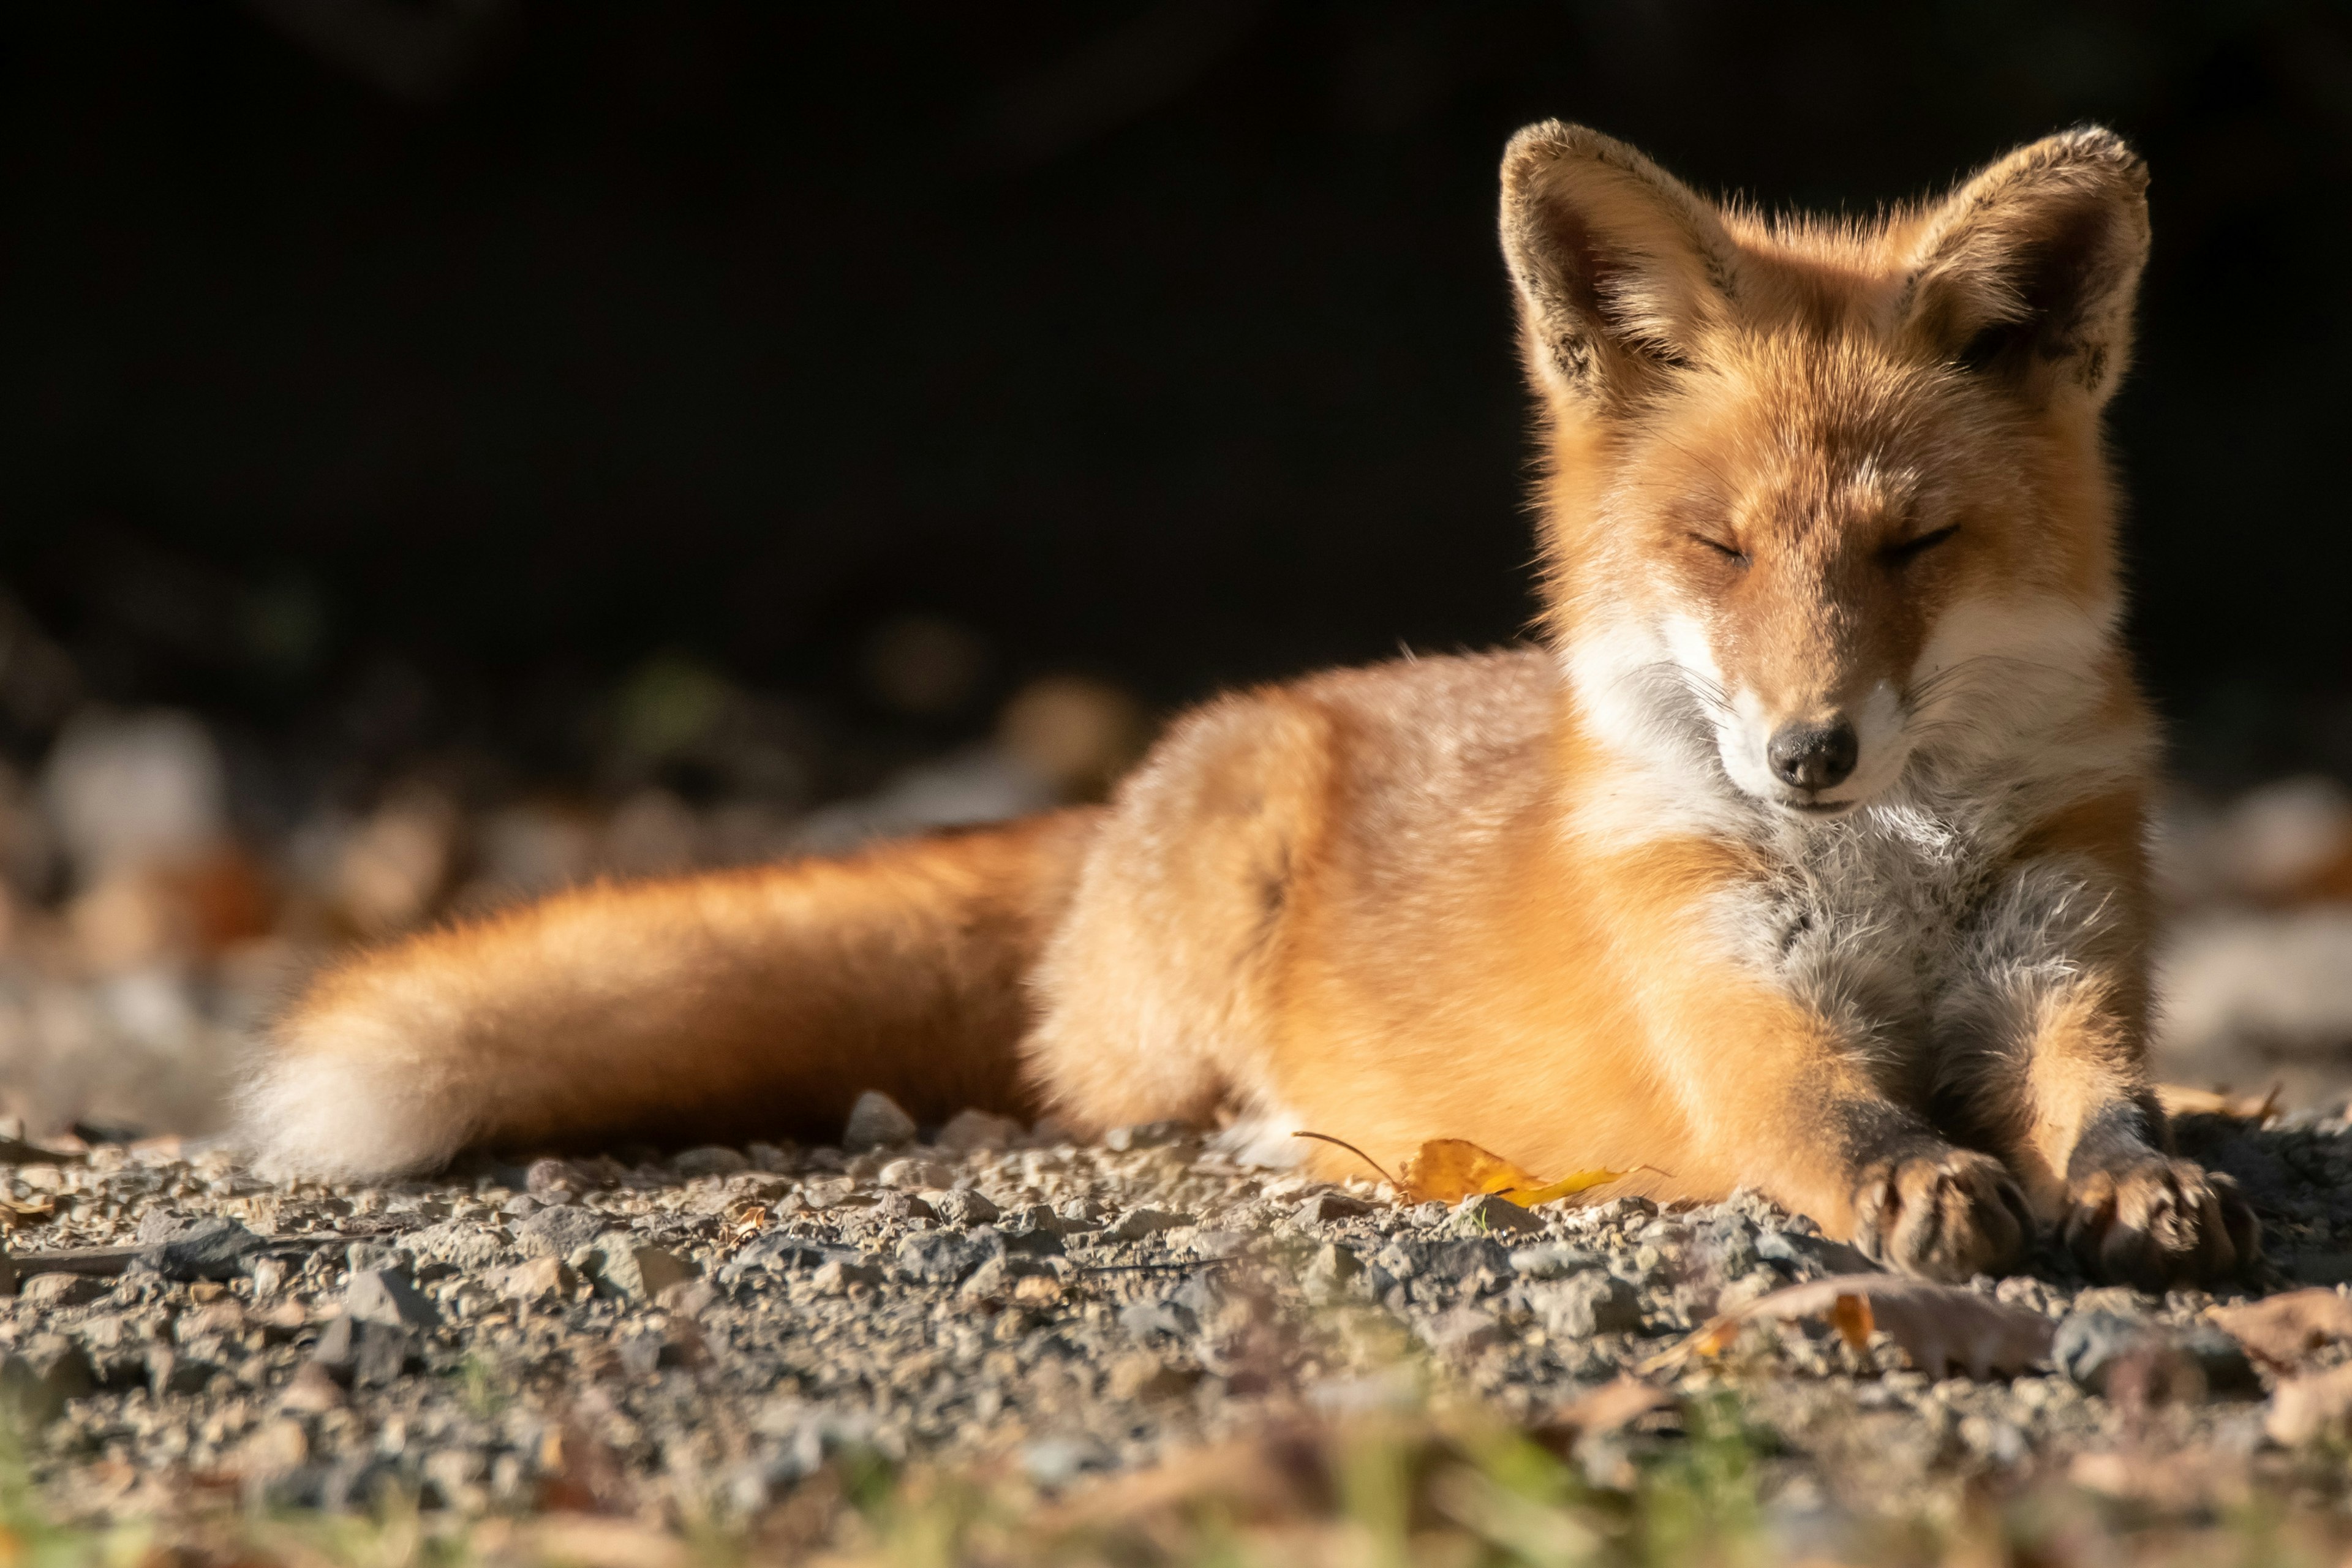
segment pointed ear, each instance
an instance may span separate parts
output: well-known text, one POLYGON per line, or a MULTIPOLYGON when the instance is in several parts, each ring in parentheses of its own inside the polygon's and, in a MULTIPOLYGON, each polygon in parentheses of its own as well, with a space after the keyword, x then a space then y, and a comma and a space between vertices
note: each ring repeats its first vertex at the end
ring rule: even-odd
POLYGON ((2119 380, 2129 356, 2132 310, 2148 242, 2146 167, 2120 138, 2104 129, 2084 127, 2021 148, 1968 180, 1927 214, 1915 248, 1907 326, 1933 352, 1978 374, 2001 378, 2037 404, 2072 391, 2102 405, 2119 380))
POLYGON ((1727 314, 1736 250, 1715 208, 1633 149, 1580 126, 1549 121, 1524 128, 1509 142, 1502 165, 1500 237, 1520 309, 1523 347, 1531 378, 1558 401, 1616 405, 1635 399, 1668 368, 1685 360, 1701 326, 1727 314))

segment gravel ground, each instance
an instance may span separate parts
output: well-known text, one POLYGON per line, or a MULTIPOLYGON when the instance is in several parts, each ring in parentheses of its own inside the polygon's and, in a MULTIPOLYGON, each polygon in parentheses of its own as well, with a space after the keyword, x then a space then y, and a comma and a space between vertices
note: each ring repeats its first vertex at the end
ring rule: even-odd
MULTIPOLYGON (((670 1158, 487 1164, 438 1180, 366 1187, 257 1182, 226 1152, 104 1144, 52 1163, 20 1146, 7 1170, 16 1295, 0 1304, 0 1392, 42 1436, 27 1448, 34 1481, 62 1517, 97 1521, 243 1502, 341 1510, 402 1495, 460 1513, 584 1508, 668 1521, 758 1516, 844 1448, 992 1465, 1047 1492, 1279 1421, 1471 1401, 1521 1424, 1587 1420, 1579 1461, 1598 1484, 1676 1436, 1694 1400, 1730 1388, 1769 1443, 1774 1495, 1790 1507, 1874 1507, 1947 1480, 2063 1475, 2115 1491, 2153 1483, 2214 1497, 2256 1479, 2316 1485, 2298 1446, 2340 1435, 2344 1405, 2326 1373, 2345 1349, 2315 1331, 2303 1366, 2251 1361, 2206 1318, 2214 1297, 2088 1289, 2056 1258, 1979 1291, 2058 1322, 2056 1359, 2011 1380, 1932 1379, 1877 1337, 1857 1351, 1824 1327, 1745 1336, 1722 1356, 1667 1355, 1713 1314, 1796 1282, 1867 1266, 1758 1198, 1663 1213, 1639 1198, 1528 1211, 1491 1200, 1405 1207, 1369 1183, 1346 1189, 1230 1163, 1182 1129, 1136 1128, 1085 1148, 969 1112, 929 1139, 869 1149, 698 1149, 670 1158), (1576 1402, 1631 1373, 1662 1391, 1599 1423, 1576 1402)), ((2238 1175, 2264 1217, 2271 1258, 2238 1297, 2352 1278, 2352 1131, 2338 1121, 2270 1125, 2191 1118, 2184 1147, 2238 1175)), ((853 1123, 854 1142, 902 1131, 883 1118, 853 1123)))

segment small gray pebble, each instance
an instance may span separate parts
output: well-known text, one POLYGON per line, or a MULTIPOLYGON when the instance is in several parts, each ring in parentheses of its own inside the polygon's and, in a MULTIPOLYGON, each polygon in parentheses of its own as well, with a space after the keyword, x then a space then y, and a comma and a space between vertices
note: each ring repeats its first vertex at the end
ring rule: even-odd
POLYGON ((515 1244, 525 1256, 569 1257, 575 1249, 591 1243, 610 1226, 608 1215, 574 1205, 552 1204, 524 1218, 515 1228, 515 1244))
POLYGON ((1753 1250, 1761 1259, 1776 1264, 1801 1280, 1839 1274, 1881 1272, 1880 1266, 1863 1252, 1846 1244, 1791 1230, 1764 1228, 1753 1239, 1753 1250))
POLYGON ((246 1260, 268 1244, 236 1220, 205 1215, 153 1246, 148 1258, 167 1280, 226 1280, 242 1273, 246 1260))
POLYGON ((1502 1324, 1490 1313, 1465 1303, 1415 1324, 1417 1334, 1429 1348, 1442 1353, 1469 1354, 1499 1343, 1506 1335, 1502 1324))
POLYGON ((560 1159, 545 1158, 533 1162, 526 1170, 525 1182, 527 1194, 544 1202, 562 1202, 569 1200, 589 1184, 570 1162, 560 1159))
POLYGON ((1587 1339, 1597 1333, 1636 1332, 1643 1326, 1640 1296, 1631 1284, 1610 1274, 1597 1270, 1582 1273, 1564 1280, 1526 1286, 1527 1300, 1553 1335, 1570 1339, 1587 1339))
POLYGON ((1199 1322, 1192 1310, 1172 1300, 1150 1300, 1129 1303, 1118 1314, 1120 1325, 1133 1339, 1147 1345, 1188 1339, 1198 1331, 1199 1322))
POLYGON ((1307 1198, 1293 1210, 1290 1217, 1297 1224, 1326 1224, 1362 1216, 1372 1212, 1373 1205, 1343 1192, 1327 1191, 1307 1198))
POLYGON ((914 1141, 918 1129, 912 1118, 887 1095, 871 1089, 858 1096, 848 1116, 842 1138, 842 1149, 854 1153, 897 1146, 914 1141))
POLYGON ((1129 1211, 1107 1233, 1114 1239, 1134 1241, 1167 1230, 1192 1224, 1192 1215, 1151 1208, 1139 1208, 1129 1211))
POLYGON ((1501 1196, 1490 1194, 1475 1195, 1464 1200, 1457 1210, 1457 1216, 1465 1226, 1484 1232, 1514 1237, 1539 1235, 1544 1231, 1544 1222, 1527 1209, 1501 1196))
POLYGON ((406 1248, 375 1241, 356 1241, 346 1247, 346 1268, 352 1271, 384 1270, 407 1275, 415 1268, 415 1258, 406 1248))
POLYGON ((370 1268, 352 1272, 345 1292, 345 1312, 354 1322, 378 1322, 415 1328, 429 1328, 440 1323, 440 1312, 404 1276, 382 1269, 370 1268))
POLYGON ((931 1231, 908 1237, 899 1243, 895 1258, 899 1274, 923 1283, 953 1285, 970 1275, 993 1254, 991 1239, 945 1231, 931 1231))
POLYGON ((1538 1280, 1555 1280, 1601 1267, 1602 1260, 1596 1253, 1582 1247, 1554 1244, 1519 1248, 1511 1252, 1508 1260, 1512 1269, 1523 1278, 1538 1280))
POLYGON ((950 1223, 969 1226, 984 1225, 1001 1218, 1001 1212, 996 1205, 976 1190, 958 1189, 945 1192, 932 1205, 940 1218, 950 1223))

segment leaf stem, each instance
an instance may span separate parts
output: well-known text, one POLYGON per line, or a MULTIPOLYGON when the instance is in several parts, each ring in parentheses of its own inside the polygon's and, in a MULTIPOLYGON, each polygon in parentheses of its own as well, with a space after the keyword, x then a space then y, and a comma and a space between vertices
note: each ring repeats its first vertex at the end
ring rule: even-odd
POLYGON ((1372 1158, 1356 1146, 1338 1138, 1318 1132, 1296 1130, 1291 1136, 1328 1142, 1347 1150, 1362 1160, 1401 1194, 1403 1190, 1402 1185, 1372 1158))

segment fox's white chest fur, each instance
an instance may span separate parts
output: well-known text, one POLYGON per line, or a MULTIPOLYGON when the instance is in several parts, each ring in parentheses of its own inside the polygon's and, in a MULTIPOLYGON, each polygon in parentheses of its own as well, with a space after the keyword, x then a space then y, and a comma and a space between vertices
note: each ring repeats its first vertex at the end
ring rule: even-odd
POLYGON ((1952 1069, 1951 1058, 1999 1048, 1997 1037, 2073 972, 2074 957, 2097 938, 2114 906, 2094 867, 2066 858, 2014 859, 2021 823, 1997 803, 1941 803, 1941 809, 1898 800, 1868 807, 1849 819, 1793 828, 1766 877, 1722 896, 1717 922, 1744 963, 1762 971, 1888 1066, 1933 1081, 1952 1069))
POLYGON ((2081 670, 2111 648, 2112 612, 1970 605, 1953 612, 1909 685, 1933 695, 1902 711, 1905 771, 1893 788, 1842 816, 1809 820, 1763 804, 1735 783, 1729 762, 1743 749, 1742 717, 1692 637, 1618 621, 1570 641, 1562 664, 1590 723, 1616 755, 1615 779, 1570 812, 1568 830, 1597 847, 1689 835, 1738 843, 1764 869, 1715 897, 1708 920, 1726 957, 1782 987, 1866 1051, 1930 1081, 2000 1044, 2074 973, 2076 957, 2105 936, 2116 911, 2098 868, 2066 857, 2018 858, 2021 840, 2050 814, 2146 775, 2153 742, 2138 722, 2103 723, 2081 670))

